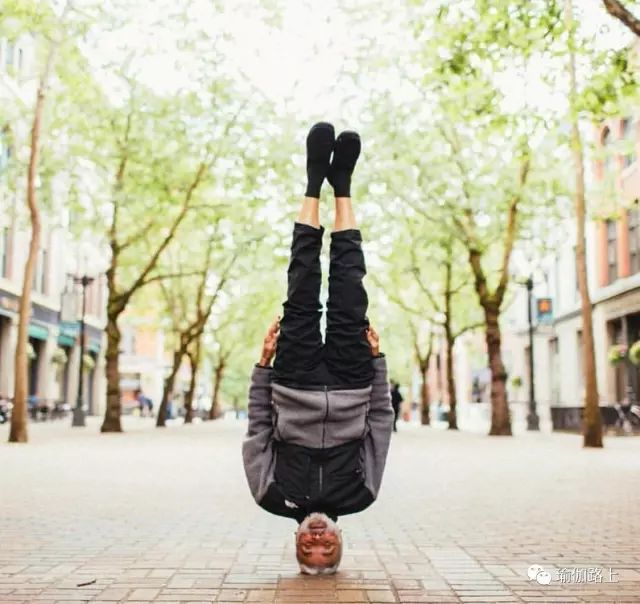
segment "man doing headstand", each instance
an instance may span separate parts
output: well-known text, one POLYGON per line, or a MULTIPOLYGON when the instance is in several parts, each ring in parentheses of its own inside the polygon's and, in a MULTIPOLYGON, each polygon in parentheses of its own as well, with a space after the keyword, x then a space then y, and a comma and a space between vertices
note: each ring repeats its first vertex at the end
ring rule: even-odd
POLYGON ((326 122, 313 125, 307 137, 307 191, 294 226, 288 275, 288 289, 282 318, 271 325, 264 340, 261 359, 253 369, 249 394, 249 427, 243 445, 243 460, 249 487, 257 503, 271 513, 296 519, 299 525, 296 535, 296 555, 301 571, 312 575, 336 572, 342 555, 342 536, 336 518, 364 510, 376 499, 382 478, 393 424, 393 412, 384 354, 379 352, 379 338, 367 319, 368 298, 362 281, 366 273, 361 234, 357 229, 350 196, 351 176, 362 147, 358 133, 347 131, 334 138, 334 127, 326 122), (325 342, 320 330, 321 312, 320 296, 321 282, 320 254, 324 230, 319 221, 319 196, 325 176, 335 191, 335 221, 331 239, 325 342), (269 366, 275 353, 274 367, 269 366))

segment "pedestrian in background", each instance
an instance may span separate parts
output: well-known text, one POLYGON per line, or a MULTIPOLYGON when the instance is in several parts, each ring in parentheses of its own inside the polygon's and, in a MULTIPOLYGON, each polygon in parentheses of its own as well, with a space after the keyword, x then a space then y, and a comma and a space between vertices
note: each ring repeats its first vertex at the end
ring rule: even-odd
POLYGON ((393 431, 397 431, 397 422, 400 410, 401 404, 404 400, 402 395, 400 392, 400 388, 399 383, 394 380, 391 381, 392 386, 391 393, 391 401, 394 412, 394 416, 393 431))
POLYGON ((140 389, 136 389, 134 393, 135 400, 137 401, 140 414, 143 417, 147 415, 146 409, 148 409, 149 416, 153 417, 152 410, 153 404, 151 399, 145 396, 140 389))

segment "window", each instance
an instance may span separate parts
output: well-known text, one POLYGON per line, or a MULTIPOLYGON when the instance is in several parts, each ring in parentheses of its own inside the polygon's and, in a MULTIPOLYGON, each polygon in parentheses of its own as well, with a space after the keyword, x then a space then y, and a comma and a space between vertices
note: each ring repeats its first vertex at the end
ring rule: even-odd
POLYGON ((578 246, 574 245, 572 247, 572 263, 574 279, 574 287, 575 285, 574 294, 574 302, 580 299, 580 282, 578 274, 577 248, 578 246))
POLYGON ((551 402, 557 405, 560 400, 560 373, 557 368, 560 366, 559 355, 559 344, 557 336, 549 340, 549 353, 551 361, 550 366, 550 378, 549 382, 551 390, 550 392, 551 396, 551 402))
POLYGON ((623 151, 623 166, 626 167, 634 163, 636 160, 635 144, 636 146, 635 125, 631 118, 624 118, 622 121, 622 139, 624 144, 623 151))
POLYGON ((611 283, 618 278, 617 255, 617 220, 606 220, 607 236, 607 254, 608 276, 608 282, 611 283))
POLYGON ((4 62, 6 68, 9 69, 13 68, 14 64, 15 56, 15 43, 8 40, 6 41, 5 50, 4 62))
POLYGON ((602 150, 604 155, 603 160, 603 167, 605 176, 611 172, 612 166, 612 161, 613 157, 611 148, 611 132, 609 128, 605 127, 601 138, 602 150))
POLYGON ((583 367, 584 369, 583 348, 583 337, 582 330, 578 330, 576 333, 576 351, 577 373, 577 382, 576 384, 579 395, 583 394, 584 382, 584 374, 583 367))
POLYGON ((5 129, 0 130, 0 172, 4 171, 8 165, 11 158, 11 147, 9 141, 9 131, 7 127, 3 128, 5 129))
POLYGON ((630 265, 630 273, 633 274, 640 272, 640 209, 636 206, 628 211, 628 233, 629 243, 630 265))
POLYGON ((125 326, 122 330, 122 335, 120 347, 120 352, 125 354, 136 355, 136 338, 135 329, 131 326, 125 326))
POLYGON ((560 287, 560 254, 558 251, 554 256, 553 263, 554 261, 554 268, 553 272, 554 280, 554 294, 558 308, 562 305, 560 287))
POLYGON ((9 246, 9 227, 0 227, 0 277, 8 277, 9 246))
POLYGON ((40 293, 46 293, 46 273, 47 253, 45 249, 40 249, 38 253, 33 278, 32 286, 34 290, 40 293))
POLYGON ((48 253, 46 249, 42 249, 41 251, 40 266, 41 264, 40 281, 40 291, 43 293, 48 294, 47 280, 48 268, 48 253))

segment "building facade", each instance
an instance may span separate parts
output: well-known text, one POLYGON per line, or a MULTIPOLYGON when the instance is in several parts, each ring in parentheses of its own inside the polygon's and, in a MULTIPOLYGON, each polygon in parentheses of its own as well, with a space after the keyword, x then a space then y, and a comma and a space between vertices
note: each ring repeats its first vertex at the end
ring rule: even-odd
POLYGON ((135 391, 139 390, 152 400, 156 411, 162 399, 165 375, 168 371, 170 363, 169 356, 166 352, 165 337, 156 317, 144 316, 140 313, 132 312, 126 312, 119 323, 122 335, 119 360, 120 376, 120 384, 124 413, 137 406, 135 399, 135 391))
MULTIPOLYGON (((638 163, 640 152, 640 121, 637 114, 609 120, 594 132, 598 152, 592 164, 591 179, 598 198, 595 218, 589 222, 586 235, 587 264, 592 308, 597 380, 601 406, 609 407, 617 403, 640 400, 640 374, 636 365, 627 361, 611 363, 609 356, 613 346, 629 347, 640 339, 640 171, 638 163)), ((584 397, 582 324, 575 258, 575 226, 572 222, 566 224, 565 242, 557 248, 553 257, 545 258, 535 276, 534 299, 550 298, 553 305, 553 321, 547 325, 536 322, 534 340, 534 362, 535 396, 541 418, 557 427, 578 428, 584 397)), ((508 343, 511 373, 522 377, 522 387, 517 389, 510 383, 511 398, 528 398, 530 380, 526 290, 517 291, 512 310, 508 314, 508 343)))

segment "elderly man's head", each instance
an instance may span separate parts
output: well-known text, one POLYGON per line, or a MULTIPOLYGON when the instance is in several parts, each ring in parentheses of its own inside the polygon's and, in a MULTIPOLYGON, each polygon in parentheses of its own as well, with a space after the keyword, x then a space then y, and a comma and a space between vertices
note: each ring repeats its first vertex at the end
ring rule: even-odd
POLYGON ((312 575, 325 574, 332 574, 336 572, 342 556, 342 539, 341 532, 336 523, 323 513, 312 513, 305 518, 296 532, 296 555, 301 572, 312 575))

